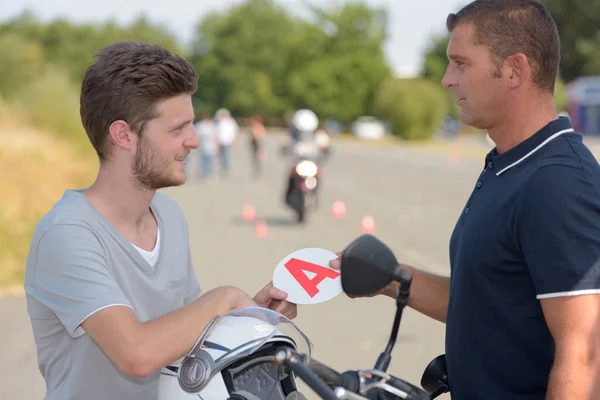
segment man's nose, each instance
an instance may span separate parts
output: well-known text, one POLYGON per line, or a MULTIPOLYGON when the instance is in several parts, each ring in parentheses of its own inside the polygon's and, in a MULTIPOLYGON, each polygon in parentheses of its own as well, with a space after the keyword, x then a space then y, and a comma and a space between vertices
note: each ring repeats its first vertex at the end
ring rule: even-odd
POLYGON ((444 75, 441 82, 443 87, 446 88, 450 88, 456 86, 456 80, 455 75, 452 70, 451 72, 450 66, 448 66, 444 75))
POLYGON ((186 147, 191 147, 189 148, 197 149, 199 146, 199 140, 196 134, 195 129, 191 128, 188 134, 188 138, 185 143, 186 147))

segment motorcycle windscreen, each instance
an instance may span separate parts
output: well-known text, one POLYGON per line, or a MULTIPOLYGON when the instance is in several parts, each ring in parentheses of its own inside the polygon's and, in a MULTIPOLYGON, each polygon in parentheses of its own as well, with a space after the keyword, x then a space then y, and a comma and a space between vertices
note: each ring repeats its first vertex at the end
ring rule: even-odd
POLYGON ((227 366, 239 360, 250 358, 255 352, 269 342, 276 342, 280 344, 288 344, 297 351, 310 357, 312 350, 312 344, 306 335, 290 320, 284 316, 269 309, 258 307, 250 307, 230 312, 214 323, 209 325, 206 331, 201 334, 199 344, 194 348, 198 351, 203 350, 210 354, 214 362, 213 375, 219 372, 227 366))

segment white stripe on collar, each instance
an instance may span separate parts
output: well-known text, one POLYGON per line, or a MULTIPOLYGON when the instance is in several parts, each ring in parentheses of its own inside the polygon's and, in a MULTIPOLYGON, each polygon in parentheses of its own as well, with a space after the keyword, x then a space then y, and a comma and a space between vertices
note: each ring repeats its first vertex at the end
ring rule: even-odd
POLYGON ((498 176, 509 169, 520 163, 533 154, 541 148, 552 140, 561 135, 565 133, 574 132, 574 129, 570 128, 558 132, 549 137, 543 142, 520 159, 496 173, 497 177, 498 176))

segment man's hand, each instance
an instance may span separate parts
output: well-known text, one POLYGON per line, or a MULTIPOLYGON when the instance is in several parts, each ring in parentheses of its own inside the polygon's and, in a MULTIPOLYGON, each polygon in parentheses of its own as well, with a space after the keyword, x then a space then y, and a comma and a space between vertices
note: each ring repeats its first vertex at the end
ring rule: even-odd
POLYGON ((292 319, 297 316, 297 305, 284 300, 287 298, 287 293, 274 287, 272 281, 271 281, 262 289, 256 294, 253 300, 261 307, 268 308, 286 316, 287 318, 292 319))
MULTIPOLYGON (((404 264, 400 265, 412 274, 413 278, 408 306, 421 313, 429 317, 445 323, 449 300, 450 278, 423 272, 404 264)), ((385 288, 368 296, 360 296, 363 297, 371 297, 382 294, 396 300, 399 287, 399 283, 394 281, 385 288)), ((330 261, 329 266, 335 269, 341 270, 341 262, 342 252, 338 252, 338 259, 330 261)), ((348 296, 352 298, 357 296, 348 296)))
MULTIPOLYGON (((377 292, 364 296, 359 297, 373 297, 381 294, 386 295, 395 299, 396 297, 396 292, 398 288, 397 282, 391 282, 388 286, 377 292)), ((342 252, 335 253, 338 257, 338 258, 330 261, 329 264, 330 267, 337 270, 341 270, 341 262, 342 252)), ((347 295, 352 298, 358 297, 356 296, 347 295)))

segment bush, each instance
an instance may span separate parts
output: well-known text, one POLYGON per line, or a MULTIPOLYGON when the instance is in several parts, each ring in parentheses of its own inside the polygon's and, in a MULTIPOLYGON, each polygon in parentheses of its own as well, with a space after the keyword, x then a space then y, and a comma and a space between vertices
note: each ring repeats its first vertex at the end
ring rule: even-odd
POLYGON ((66 74, 54 68, 50 67, 22 91, 16 102, 22 113, 27 119, 27 123, 53 134, 58 138, 70 142, 79 152, 90 152, 92 148, 82 125, 79 112, 79 94, 75 86, 68 78, 66 74))
POLYGON ((384 81, 377 94, 375 104, 377 117, 390 121, 392 128, 392 134, 407 140, 414 140, 427 139, 433 136, 443 120, 448 115, 449 107, 448 97, 444 89, 426 79, 389 79, 384 81))
POLYGON ((10 99, 31 82, 31 80, 41 72, 44 64, 44 60, 42 50, 38 43, 34 42, 13 34, 5 34, 0 36, 0 94, 3 98, 10 99))
POLYGON ((558 112, 564 111, 568 111, 568 96, 566 86, 562 78, 558 75, 556 82, 554 95, 555 101, 555 105, 558 112))

